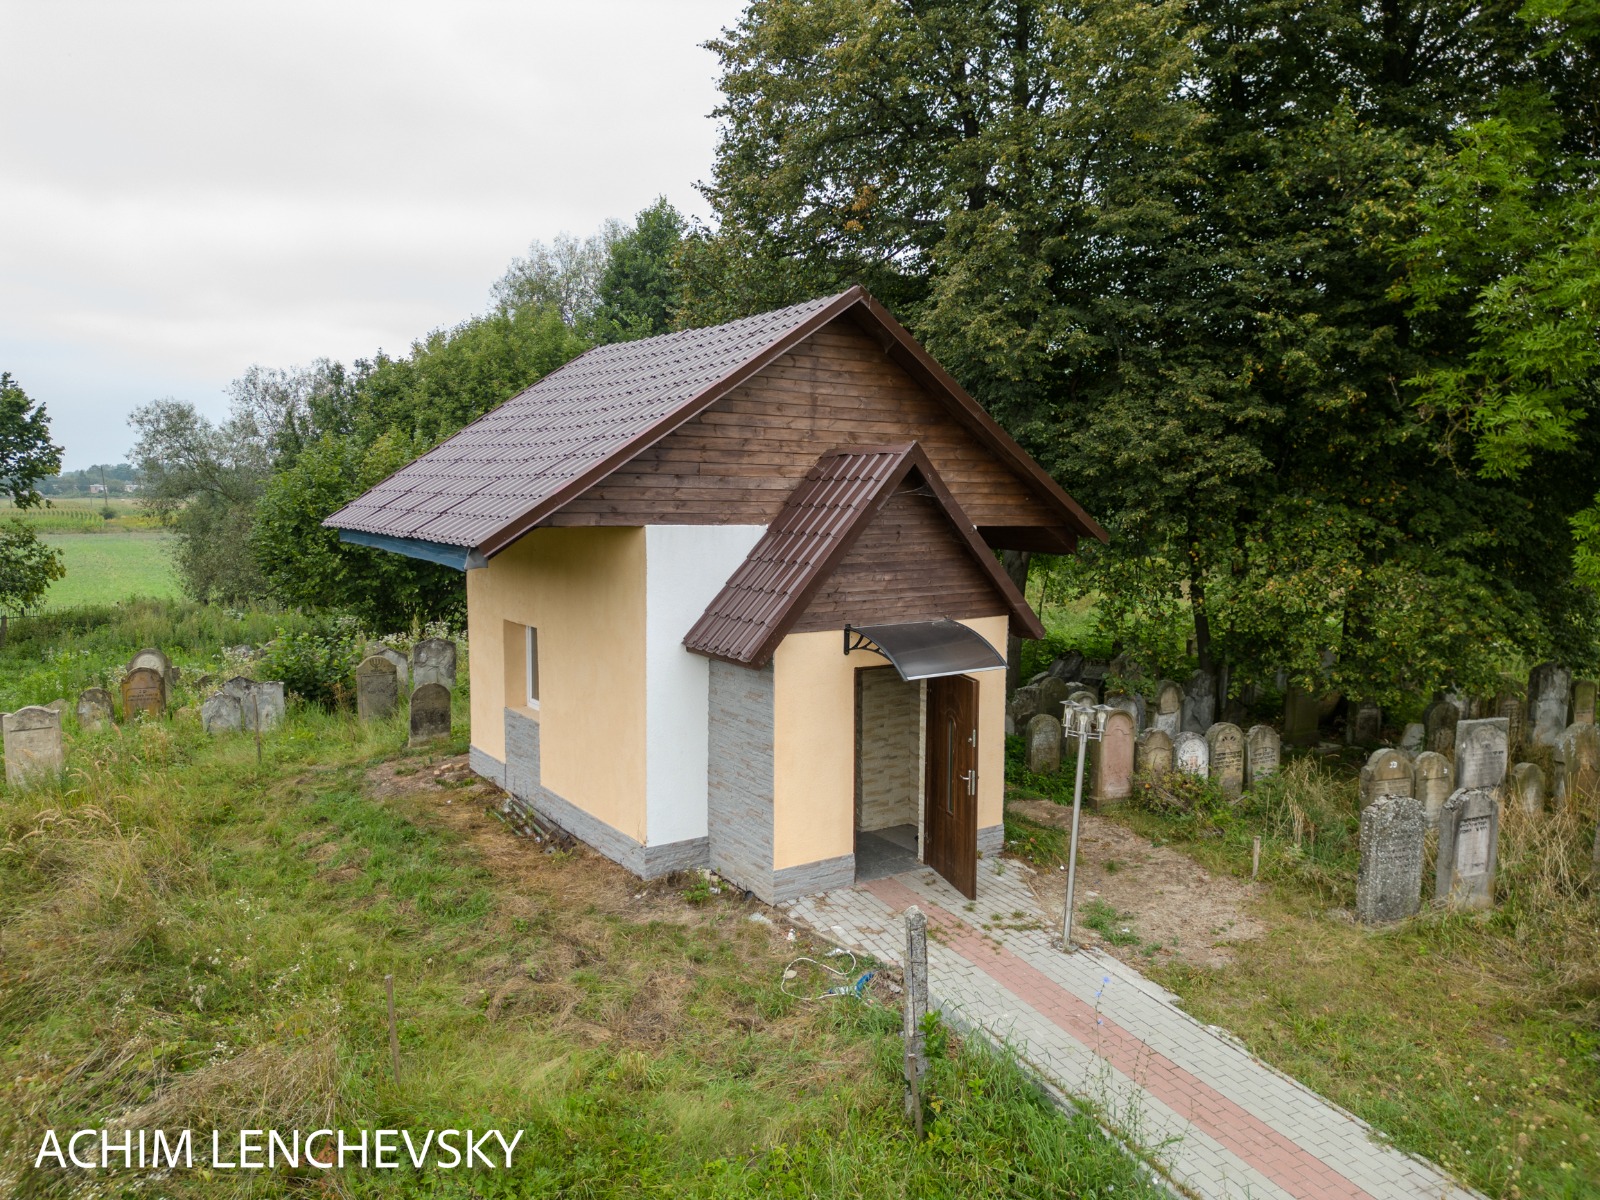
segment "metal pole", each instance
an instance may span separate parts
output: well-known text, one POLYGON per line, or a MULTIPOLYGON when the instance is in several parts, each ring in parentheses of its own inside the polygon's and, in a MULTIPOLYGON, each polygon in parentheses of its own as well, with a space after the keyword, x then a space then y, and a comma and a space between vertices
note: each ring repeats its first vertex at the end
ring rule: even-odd
POLYGON ((1076 949, 1071 937, 1071 926, 1074 903, 1076 854, 1079 836, 1079 824, 1086 744, 1088 739, 1088 714, 1080 714, 1078 721, 1078 753, 1074 795, 1067 881, 1062 928, 1063 949, 1070 952, 1076 949))

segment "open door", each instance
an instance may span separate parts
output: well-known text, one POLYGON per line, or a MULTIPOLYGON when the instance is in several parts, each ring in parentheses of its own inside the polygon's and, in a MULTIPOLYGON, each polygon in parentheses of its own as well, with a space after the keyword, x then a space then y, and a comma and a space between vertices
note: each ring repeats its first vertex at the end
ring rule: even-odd
POLYGON ((925 800, 925 862, 969 899, 976 899, 977 837, 978 681, 968 676, 945 676, 927 681, 927 790, 925 800))

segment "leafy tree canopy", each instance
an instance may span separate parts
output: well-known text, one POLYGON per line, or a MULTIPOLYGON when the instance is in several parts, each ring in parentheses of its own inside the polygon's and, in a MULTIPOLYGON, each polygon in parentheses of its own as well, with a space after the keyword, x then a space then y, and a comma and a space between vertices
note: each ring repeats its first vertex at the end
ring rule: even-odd
MULTIPOLYGON (((46 503, 37 488, 40 480, 59 473, 62 448, 51 442, 49 421, 44 405, 34 402, 8 372, 0 372, 0 487, 20 510, 46 503)), ((28 608, 41 601, 50 583, 65 574, 59 552, 40 541, 31 527, 15 517, 0 525, 0 604, 10 608, 28 608)))

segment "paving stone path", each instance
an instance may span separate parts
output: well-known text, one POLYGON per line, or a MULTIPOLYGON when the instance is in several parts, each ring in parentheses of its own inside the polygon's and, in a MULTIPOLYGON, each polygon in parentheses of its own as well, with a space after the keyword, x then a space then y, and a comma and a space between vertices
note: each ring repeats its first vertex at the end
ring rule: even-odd
POLYGON ((903 911, 915 903, 927 916, 930 985, 933 1002, 958 1029, 978 1028, 1009 1047, 1055 1089, 1094 1102, 1113 1126, 1146 1151, 1184 1192, 1205 1198, 1324 1200, 1483 1200, 1433 1165, 1386 1145, 1371 1127, 1256 1058, 1231 1036, 1181 1011, 1177 997, 1110 956, 1086 950, 1066 955, 1025 880, 1026 866, 983 859, 979 867, 978 899, 974 907, 932 871, 923 869, 792 903, 788 913, 832 941, 886 962, 899 963, 904 941, 903 911))

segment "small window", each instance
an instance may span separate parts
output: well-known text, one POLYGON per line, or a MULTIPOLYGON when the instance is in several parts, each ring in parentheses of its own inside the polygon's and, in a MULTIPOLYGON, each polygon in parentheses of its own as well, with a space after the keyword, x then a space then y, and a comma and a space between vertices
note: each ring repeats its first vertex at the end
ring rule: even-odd
POLYGON ((538 641, 536 627, 525 627, 525 677, 527 704, 529 708, 537 709, 539 705, 538 641))

